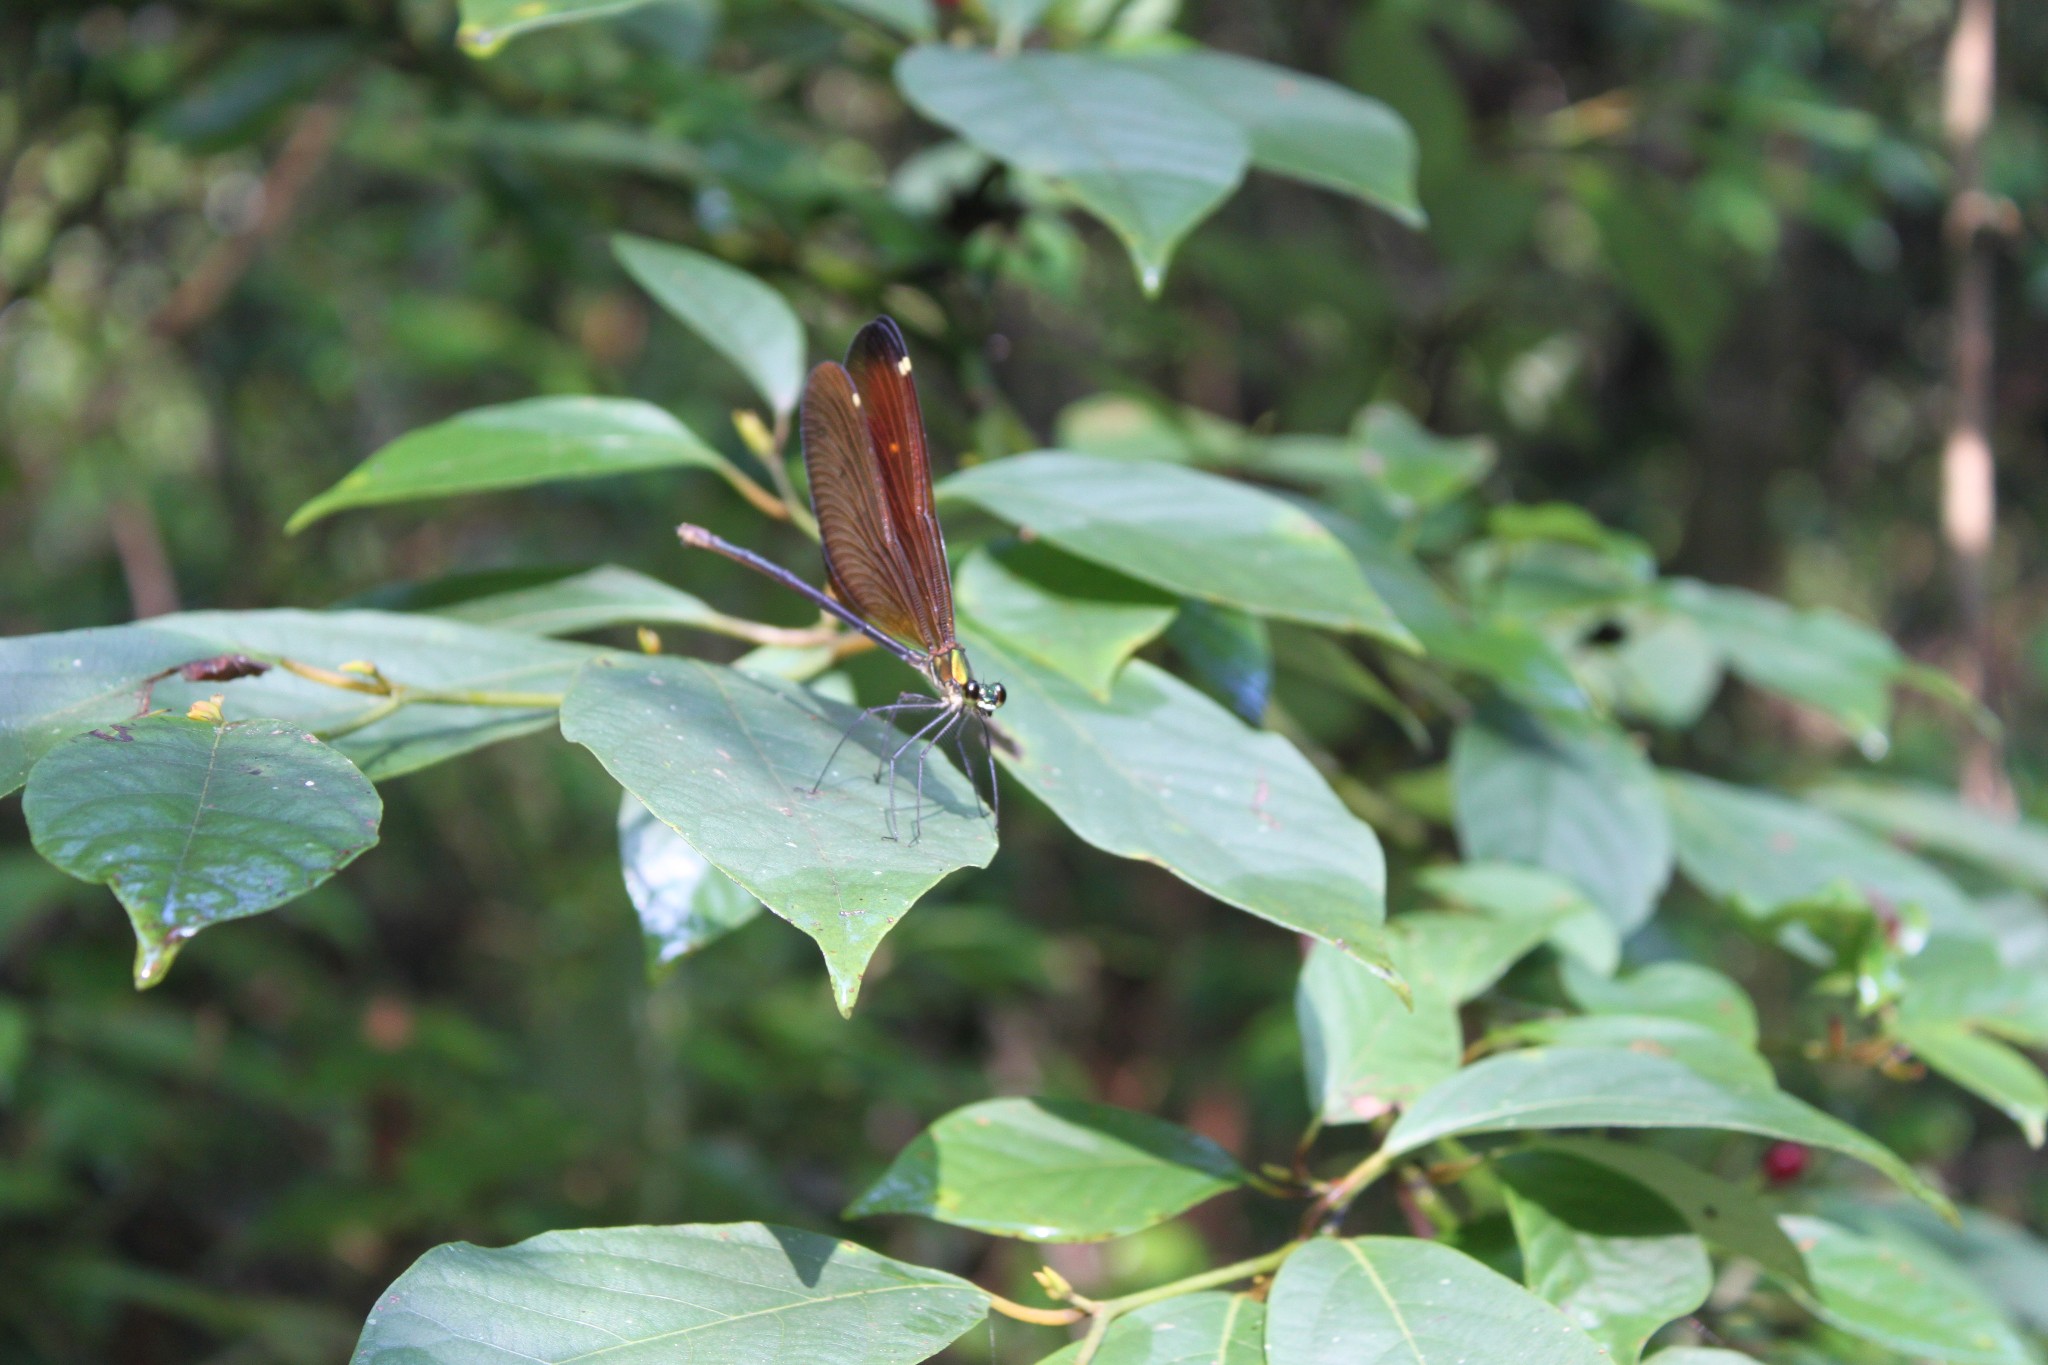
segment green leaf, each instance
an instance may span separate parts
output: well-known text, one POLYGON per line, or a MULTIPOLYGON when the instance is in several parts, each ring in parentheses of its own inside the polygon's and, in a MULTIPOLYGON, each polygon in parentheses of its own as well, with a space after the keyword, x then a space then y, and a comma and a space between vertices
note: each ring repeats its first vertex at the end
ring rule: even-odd
POLYGON ((1930 1068, 2009 1115, 2022 1129, 2030 1146, 2041 1147, 2048 1132, 2048 1078, 2028 1057, 2006 1044, 1980 1034, 1959 1022, 1925 1020, 1902 1014, 1895 1026, 1895 1036, 1930 1068))
POLYGON ((34 845, 43 857, 78 879, 107 884, 126 909, 137 936, 136 985, 145 988, 163 979, 181 945, 204 927, 268 910, 316 888, 376 841, 382 806, 374 787, 346 758, 304 731, 276 719, 217 724, 156 714, 67 739, 49 751, 30 773, 22 802, 34 845))
POLYGON ((1609 1365, 1607 1356, 1586 1334, 1548 1304, 1505 1277, 1450 1247, 1411 1238, 1365 1237, 1347 1240, 1315 1239, 1284 1261, 1268 1297, 1266 1346, 1269 1365, 1358 1365, 1362 1362, 1414 1365, 1472 1365, 1476 1362, 1512 1362, 1516 1365, 1609 1365))
POLYGON ((1548 868, 1583 888, 1624 936, 1648 920, 1671 873, 1672 838, 1650 766, 1626 736, 1592 720, 1537 715, 1500 706, 1480 713, 1456 731, 1450 752, 1459 845, 1469 859, 1509 861, 1548 868))
POLYGON ((1412 1007, 1399 1000, 1380 977, 1341 952, 1319 944, 1309 952, 1297 989, 1296 1012, 1311 1110, 1327 1125, 1366 1123, 1399 1106, 1457 1070, 1464 1043, 1456 1008, 1434 978, 1417 979, 1399 964, 1405 955, 1390 933, 1388 953, 1412 991, 1412 1007))
POLYGON ((301 506, 285 524, 291 534, 339 510, 683 466, 718 468, 726 461, 663 409, 636 400, 592 397, 546 397, 476 409, 400 437, 375 453, 330 489, 301 506))
POLYGON ((1595 1014, 1662 1016, 1692 1022, 1747 1046, 1754 1046, 1759 1034, 1754 1006, 1740 986, 1719 972, 1687 961, 1658 962, 1616 978, 1597 975, 1567 962, 1562 976, 1568 996, 1582 1009, 1595 1014))
POLYGON ((2006 1312, 2036 1333, 2048 1333, 2048 1301, 2041 1293, 2041 1286, 2048 1283, 2048 1245, 2015 1223, 1968 1207, 1960 1209, 1960 1224, 1951 1224, 1919 1207, 1891 1201, 1880 1209, 1867 1209, 1865 1222, 1873 1215, 1883 1223, 1902 1229, 1936 1249, 2005 1308, 2006 1312))
MULTIPOLYGON (((1115 1319, 1093 1358, 1093 1365, 1265 1365, 1266 1308, 1248 1295, 1205 1292, 1176 1297, 1132 1311, 1115 1319)), ((1038 1365, 1079 1365, 1082 1343, 1077 1341, 1041 1361, 1038 1365)))
POLYGON ((1828 609, 1803 612, 1755 593, 1678 578, 1664 584, 1664 598, 1671 608, 1693 619, 1726 654, 1733 670, 1754 685, 1806 703, 1837 719, 1872 757, 1882 756, 1890 714, 1890 689, 1903 670, 1904 658, 1887 636, 1828 609))
MULTIPOLYGON (((1756 1358, 1736 1351, 1704 1347, 1675 1347, 1660 1351, 1645 1359, 1645 1365, 1754 1365, 1756 1358)), ((1693 0, 1639 0, 1639 4, 1670 5, 1693 2, 1693 0)), ((1718 0, 1701 0, 1705 3, 1718 3, 1718 0)))
POLYGON ((1167 631, 1167 640, 1202 688, 1254 727, 1263 723, 1271 699, 1274 661, 1272 640, 1265 619, 1239 610, 1200 601, 1187 601, 1167 631))
POLYGON ((1678 862, 1687 877, 1703 891, 1754 918, 1768 919, 1805 905, 1866 911, 1873 896, 1894 907, 1924 910, 1936 927, 1975 929, 1975 916, 1960 891, 1934 868, 1814 807, 1783 796, 1669 771, 1662 775, 1664 795, 1676 837, 1678 862))
POLYGON ((1495 465, 1497 455, 1493 441, 1484 437, 1449 438, 1430 431, 1403 407, 1392 403, 1374 403, 1359 412, 1351 433, 1367 447, 1366 468, 1409 515, 1446 504, 1479 483, 1495 465))
POLYGON ((1844 1153, 1874 1167, 1921 1198, 1945 1210, 1948 1202, 1889 1149, 1819 1110, 1781 1092, 1731 1088, 1714 1083, 1677 1060, 1641 1053, 1600 1049, 1559 1048, 1495 1055, 1466 1068, 1419 1097, 1388 1134, 1383 1151, 1396 1157, 1447 1137, 1514 1130, 1607 1127, 1721 1129, 1798 1142, 1844 1153))
POLYGON ((1669 729, 1685 729, 1695 724, 1714 698, 1723 678, 1723 656, 1708 635, 1689 617, 1637 603, 1616 605, 1602 614, 1623 632, 1619 643, 1602 643, 1588 631, 1569 655, 1573 671, 1588 691, 1602 698, 1621 714, 1669 729))
POLYGON ((1732 1089, 1774 1091, 1777 1079, 1767 1061, 1749 1046, 1689 1020, 1654 1015, 1600 1014, 1584 1016, 1559 1016, 1527 1021, 1504 1030, 1498 1036, 1574 1048, 1608 1048, 1672 1058, 1708 1079, 1732 1089))
POLYGON ((665 967, 753 920, 763 908, 756 899, 715 868, 682 837, 658 819, 636 796, 624 793, 617 822, 621 864, 626 890, 641 922, 650 968, 665 967))
POLYGON ((1999 947, 1989 940, 1964 934, 1934 933, 1922 948, 1901 964, 1903 979, 1898 1010, 1903 1020, 1941 1024, 1968 1024, 2034 1048, 2048 1048, 2048 976, 2037 964, 2004 962, 1999 947))
POLYGON ((699 626, 725 619, 722 614, 691 594, 633 570, 608 564, 540 585, 481 596, 433 609, 433 615, 489 628, 539 636, 573 635, 621 625, 666 625, 699 626))
POLYGON ((1197 690, 1139 659, 1126 666, 1107 702, 1001 646, 969 619, 962 626, 984 679, 1007 681, 1009 700, 997 722, 1017 747, 1003 756, 1007 768, 1078 836, 1104 851, 1156 863, 1212 897, 1331 944, 1378 970, 1386 967, 1379 928, 1384 917, 1384 862, 1376 835, 1341 803, 1301 753, 1277 735, 1251 730, 1197 690))
POLYGON ((1837 779, 1804 793, 1806 799, 1822 808, 1911 846, 1966 861, 2034 891, 2048 891, 2048 827, 1963 803, 1952 793, 1917 785, 1837 779))
POLYGON ((985 1318, 989 1298, 975 1286, 952 1275, 884 1257, 850 1243, 795 1229, 747 1223, 591 1229, 545 1233, 501 1250, 447 1243, 426 1253, 379 1297, 352 1358, 352 1365, 476 1365, 503 1360, 563 1362, 603 1354, 625 1361, 697 1360, 730 1365, 786 1365, 799 1360, 855 1365, 908 1365, 928 1358, 985 1318))
POLYGON ((1502 862, 1482 862, 1442 865, 1421 870, 1416 878, 1419 886, 1434 897, 1497 917, 1516 919, 1537 918, 1551 925, 1548 942, 1591 970, 1610 976, 1619 963, 1620 939, 1611 922, 1573 884, 1551 872, 1502 862))
POLYGON ((1330 1125, 1366 1122, 1402 1105, 1458 1069, 1464 1044, 1457 1007, 1490 987, 1506 969, 1545 937, 1551 922, 1538 917, 1501 919, 1484 915, 1424 912, 1397 917, 1387 924, 1386 947, 1394 969, 1410 988, 1411 1000, 1404 1003, 1385 988, 1385 983, 1349 957, 1320 945, 1310 951, 1295 998, 1312 1108, 1330 1125))
POLYGON ((1391 718, 1415 748, 1426 752, 1431 746, 1427 727, 1414 709, 1340 643, 1313 629, 1277 623, 1269 631, 1276 666, 1287 672, 1296 674, 1325 688, 1349 695, 1391 718))
POLYGON ((900 838, 889 837, 890 783, 870 781, 876 762, 906 737, 874 719, 859 724, 826 773, 827 758, 861 714, 789 682, 688 659, 620 657, 596 660, 580 674, 561 711, 564 737, 589 747, 615 779, 726 875, 820 944, 841 1012, 851 1012, 868 961, 885 934, 923 893, 955 868, 986 865, 995 851, 995 833, 968 784, 941 752, 925 765, 921 829, 912 825, 910 773, 902 773, 900 838))
MULTIPOLYGON (((352 660, 372 662, 394 683, 413 689, 529 695, 550 700, 532 705, 417 703, 363 725, 367 715, 386 706, 383 698, 312 682, 281 669, 224 685, 229 713, 278 717, 315 732, 361 725, 335 737, 332 744, 374 780, 386 780, 492 743, 553 726, 557 698, 595 649, 423 616, 369 611, 196 612, 158 618, 165 625, 208 642, 208 653, 241 653, 269 661, 284 657, 330 670, 352 660)), ((224 687, 217 683, 188 683, 175 678, 157 686, 156 704, 176 709, 224 687)))
POLYGON ((1606 1347, 1616 1361, 1633 1365, 1652 1333, 1703 1305, 1714 1281, 1704 1245, 1675 1210, 1648 1188, 1607 1168, 1553 1151, 1540 1149, 1511 1154, 1495 1166, 1505 1186, 1507 1206, 1523 1256, 1525 1283, 1606 1347))
POLYGON ((1248 141, 1254 167, 1351 195, 1381 207, 1406 224, 1419 227, 1426 220, 1415 190, 1416 150, 1414 136, 1400 116, 1383 103, 1326 80, 1256 60, 1203 48, 1134 58, 1132 66, 1163 79, 1185 95, 1240 127, 1248 141))
POLYGON ((460 0, 460 22, 456 40, 472 56, 482 58, 494 55, 509 40, 524 33, 561 24, 617 16, 647 3, 651 0, 460 0))
POLYGON ((781 294, 749 273, 707 254, 629 234, 616 234, 611 249, 622 267, 667 310, 742 371, 778 418, 795 410, 805 379, 806 344, 802 325, 781 294))
POLYGON ((222 652, 203 637, 153 624, 91 629, 0 639, 0 797, 21 786, 34 762, 62 740, 103 723, 134 718, 142 709, 140 691, 150 677, 222 652))
POLYGON ((1115 231, 1128 248, 1146 293, 1157 293, 1176 244, 1238 187, 1249 161, 1249 144, 1238 127, 1157 77, 1122 62, 1085 54, 1032 51, 1005 58, 970 49, 920 45, 902 56, 895 69, 896 82, 911 106, 992 156, 1051 181, 1115 231))
POLYGON ((1926 1244, 1895 1228, 1879 1236, 1861 1236, 1824 1219, 1787 1215, 1780 1222, 1802 1252, 1812 1277, 1813 1291, 1802 1296, 1816 1314, 1838 1329, 1902 1354, 1938 1359, 1951 1365, 2031 1365, 2035 1358, 1996 1306, 1961 1271, 1926 1244))
POLYGON ((1115 393, 1100 393, 1078 400, 1060 411, 1055 423, 1056 445, 1062 449, 1105 458, 1158 461, 1219 467, 1241 465, 1252 441, 1243 427, 1198 408, 1147 397, 1115 393))
POLYGON ((1216 475, 1172 465, 1114 460, 1049 451, 986 463, 955 474, 939 485, 940 496, 971 502, 1075 554, 1180 595, 1264 615, 1371 634, 1407 646, 1413 640, 1372 588, 1342 544, 1311 516, 1269 493, 1216 475))
POLYGON ((1078 684, 1098 699, 1107 699, 1118 673, 1129 658, 1166 629, 1178 611, 1172 596, 1046 545, 1018 543, 972 553, 960 568, 955 590, 959 609, 1024 656, 1078 684))
POLYGON ((1768 1205, 1748 1189, 1701 1170, 1656 1148, 1592 1138, 1546 1139, 1541 1146, 1608 1167, 1653 1190, 1673 1208, 1708 1245, 1729 1254, 1745 1257, 1788 1285, 1803 1286, 1809 1283, 1804 1260, 1768 1205))
POLYGON ((993 1234, 1041 1242, 1087 1242, 1122 1236, 1159 1223, 1243 1183, 1244 1174, 1226 1152, 1211 1141, 1150 1115, 1097 1104, 1029 1098, 1002 1098, 967 1105, 939 1119, 900 1153, 887 1172, 845 1211, 847 1218, 906 1212, 993 1234))

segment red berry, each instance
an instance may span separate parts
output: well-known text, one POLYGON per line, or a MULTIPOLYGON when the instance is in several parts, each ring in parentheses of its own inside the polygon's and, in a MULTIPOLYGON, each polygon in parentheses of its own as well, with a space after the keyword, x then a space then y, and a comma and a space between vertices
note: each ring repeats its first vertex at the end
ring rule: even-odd
POLYGON ((1809 1149, 1802 1144, 1791 1142, 1779 1142, 1771 1145, 1764 1154, 1761 1164, 1763 1174, 1769 1183, 1780 1186, 1789 1183, 1804 1175, 1809 1159, 1809 1149))

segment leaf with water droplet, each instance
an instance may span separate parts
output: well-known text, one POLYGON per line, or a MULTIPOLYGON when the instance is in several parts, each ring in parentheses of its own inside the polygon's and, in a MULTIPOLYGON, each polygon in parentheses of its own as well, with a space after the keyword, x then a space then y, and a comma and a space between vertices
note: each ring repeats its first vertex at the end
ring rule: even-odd
POLYGON ((53 748, 30 772, 23 802, 34 846, 48 861, 83 880, 107 883, 127 910, 138 939, 135 979, 139 988, 161 981, 182 943, 207 926, 271 909, 317 887, 376 841, 382 801, 368 779, 346 758, 297 726, 270 719, 215 724, 173 715, 155 715, 69 739, 53 748))

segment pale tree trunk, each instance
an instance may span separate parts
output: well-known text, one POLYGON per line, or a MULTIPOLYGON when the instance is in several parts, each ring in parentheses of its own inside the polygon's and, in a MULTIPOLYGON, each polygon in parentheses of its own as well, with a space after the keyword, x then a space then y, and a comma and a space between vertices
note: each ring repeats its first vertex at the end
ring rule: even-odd
MULTIPOLYGON (((1962 680, 1982 702, 1995 703, 1997 686, 1996 643, 1989 602, 1989 570, 1996 525, 1995 462, 1990 440, 1993 377, 1992 244, 1988 234, 1996 216, 1983 186, 1982 146, 1994 103, 1996 0, 1960 0, 1944 72, 1944 124, 1955 171, 1946 227, 1955 265, 1950 364, 1951 416, 1942 462, 1942 527, 1953 573, 1964 640, 1962 680)), ((1960 783, 1964 798, 1986 808, 2012 810, 2014 798, 1998 741, 1975 735, 1966 745, 1960 783)))

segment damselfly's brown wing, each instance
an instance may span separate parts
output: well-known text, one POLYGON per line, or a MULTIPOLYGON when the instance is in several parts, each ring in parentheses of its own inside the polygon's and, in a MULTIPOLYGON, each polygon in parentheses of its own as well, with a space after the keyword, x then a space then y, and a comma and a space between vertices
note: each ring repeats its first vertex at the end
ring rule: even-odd
POLYGON ((926 647, 936 653, 952 648, 956 642, 949 566, 941 527, 935 511, 926 435, 906 343, 894 321, 880 316, 855 335, 846 364, 861 398, 861 410, 878 462, 894 528, 919 590, 920 621, 930 633, 923 637, 926 647))
POLYGON ((918 577, 898 535, 879 462, 861 408, 861 398, 846 368, 828 361, 811 371, 802 402, 801 429, 804 459, 829 582, 836 596, 871 624, 890 635, 935 653, 939 646, 930 627, 931 615, 920 601, 918 577))

